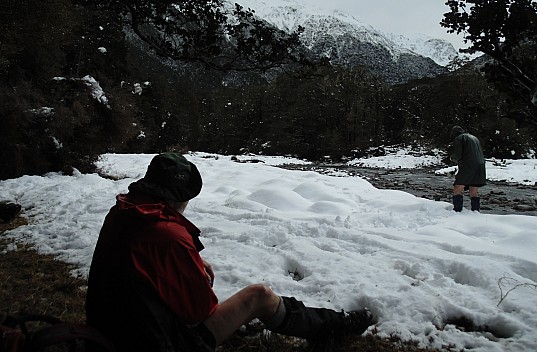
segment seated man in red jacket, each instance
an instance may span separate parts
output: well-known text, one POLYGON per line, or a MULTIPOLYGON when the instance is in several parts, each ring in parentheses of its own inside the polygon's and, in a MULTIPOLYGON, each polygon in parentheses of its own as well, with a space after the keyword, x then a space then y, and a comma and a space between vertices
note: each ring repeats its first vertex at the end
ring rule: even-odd
POLYGON ((142 351, 147 352, 170 351, 211 351, 245 323, 257 318, 271 331, 313 340, 345 333, 362 334, 372 323, 372 314, 366 309, 345 313, 323 308, 311 308, 292 297, 281 297, 263 284, 249 285, 220 304, 212 288, 214 274, 211 265, 198 254, 204 248, 199 239, 200 230, 182 215, 189 200, 197 196, 202 189, 202 179, 195 165, 177 153, 165 153, 153 158, 143 179, 129 185, 129 194, 118 194, 116 206, 112 207, 103 224, 93 257, 89 275, 86 303, 87 323, 96 328, 113 341, 119 351, 142 351))

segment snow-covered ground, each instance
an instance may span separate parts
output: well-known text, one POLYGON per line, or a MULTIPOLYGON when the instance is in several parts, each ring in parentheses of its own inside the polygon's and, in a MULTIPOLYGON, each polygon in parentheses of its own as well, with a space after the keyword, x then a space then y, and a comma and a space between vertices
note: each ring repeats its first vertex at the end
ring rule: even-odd
MULTIPOLYGON (((255 156, 264 163, 237 163, 228 156, 193 153, 186 157, 198 166, 205 181, 201 195, 191 201, 185 215, 202 229, 202 240, 206 248, 201 254, 213 264, 216 272, 215 291, 222 301, 247 284, 263 282, 271 286, 278 294, 295 296, 309 305, 349 310, 363 306, 369 307, 378 317, 377 332, 383 336, 395 335, 437 348, 450 346, 455 350, 524 352, 537 351, 537 216, 480 214, 466 209, 461 213, 453 213, 451 204, 422 199, 400 191, 376 189, 364 179, 350 176, 336 177, 308 171, 292 171, 270 166, 303 161, 255 156), (466 319, 474 325, 474 331, 465 331, 452 323, 466 319)), ((56 255, 60 259, 77 265, 81 274, 86 275, 101 224, 117 193, 125 192, 130 183, 143 176, 152 155, 126 155, 106 154, 99 163, 102 173, 113 177, 104 178, 96 174, 26 176, 0 182, 0 200, 10 200, 21 204, 30 223, 5 234, 33 244, 39 251, 56 255)), ((537 160, 507 161, 500 166, 491 161, 486 164, 489 177, 523 183, 537 182, 537 160)), ((422 156, 398 153, 390 157, 351 161, 355 165, 372 163, 377 167, 414 167, 437 164, 422 156)))

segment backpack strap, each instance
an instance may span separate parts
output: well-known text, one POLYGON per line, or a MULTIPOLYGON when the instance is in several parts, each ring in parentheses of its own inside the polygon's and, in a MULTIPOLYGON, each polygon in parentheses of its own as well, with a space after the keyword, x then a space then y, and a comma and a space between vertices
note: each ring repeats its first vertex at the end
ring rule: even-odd
POLYGON ((87 325, 70 323, 60 323, 42 328, 31 334, 31 337, 27 343, 25 351, 30 352, 39 352, 43 351, 48 347, 64 343, 76 346, 78 342, 82 341, 95 347, 99 347, 99 351, 106 352, 115 352, 116 350, 112 343, 99 332, 93 328, 87 325))
POLYGON ((4 325, 0 325, 0 352, 12 352, 23 351, 26 336, 21 332, 21 330, 4 325))
POLYGON ((98 331, 87 325, 71 323, 64 323, 59 319, 53 316, 37 314, 20 314, 22 315, 9 316, 5 318, 0 327, 1 336, 0 337, 0 352, 9 352, 13 351, 30 352, 43 352, 47 347, 64 344, 69 345, 71 351, 88 350, 83 348, 89 346, 95 347, 99 352, 116 352, 114 345, 98 331), (35 330, 28 330, 27 322, 42 322, 50 324, 35 330))
POLYGON ((51 325, 61 323, 61 320, 53 316, 48 315, 36 314, 18 314, 20 315, 7 316, 1 324, 10 327, 14 329, 19 327, 23 334, 28 335, 29 331, 25 323, 32 322, 45 322, 51 325))

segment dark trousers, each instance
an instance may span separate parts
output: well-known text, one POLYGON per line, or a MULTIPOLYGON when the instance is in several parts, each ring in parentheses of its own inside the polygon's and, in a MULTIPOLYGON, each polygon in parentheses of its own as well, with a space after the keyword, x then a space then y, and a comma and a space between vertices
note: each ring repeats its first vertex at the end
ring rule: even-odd
POLYGON ((331 309, 306 307, 302 302, 297 300, 293 297, 281 297, 285 305, 287 313, 283 322, 276 328, 271 330, 277 333, 313 340, 319 339, 344 325, 344 316, 343 312, 337 312, 331 309))

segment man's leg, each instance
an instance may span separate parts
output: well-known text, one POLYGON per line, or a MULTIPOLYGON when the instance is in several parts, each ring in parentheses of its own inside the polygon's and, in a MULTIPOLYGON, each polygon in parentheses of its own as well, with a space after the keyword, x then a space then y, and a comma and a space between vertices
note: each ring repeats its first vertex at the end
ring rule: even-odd
POLYGON ((460 185, 456 184, 453 188, 453 202, 454 208, 453 210, 457 212, 461 212, 463 207, 463 199, 464 185, 460 185))
POLYGON ((335 329, 350 333, 363 333, 372 323, 372 314, 366 309, 345 313, 323 308, 315 308, 305 307, 303 303, 292 297, 281 297, 277 295, 267 286, 259 284, 248 286, 219 305, 214 313, 203 323, 213 335, 218 345, 244 324, 256 318, 261 320, 269 330, 282 334, 309 339, 319 338, 335 329))
POLYGON ((293 297, 282 297, 282 304, 284 304, 286 312, 286 316, 283 322, 279 326, 269 329, 277 333, 304 338, 311 341, 322 340, 326 337, 345 334, 349 333, 354 334, 362 334, 372 323, 373 317, 371 312, 367 309, 363 309, 346 313, 342 311, 338 312, 331 309, 306 307, 302 302, 297 300, 293 297))
POLYGON ((480 199, 478 195, 478 187, 472 186, 470 186, 469 191, 470 189, 471 205, 471 210, 474 211, 480 211, 480 199))
POLYGON ((270 288, 261 284, 257 285, 251 285, 243 289, 221 303, 219 305, 215 311, 208 319, 204 321, 205 326, 212 332, 218 345, 225 340, 244 324, 258 317, 262 321, 268 320, 275 314, 280 303, 280 297, 273 292, 270 288))
POLYGON ((478 197, 478 187, 472 186, 470 186, 469 189, 470 197, 478 197))

